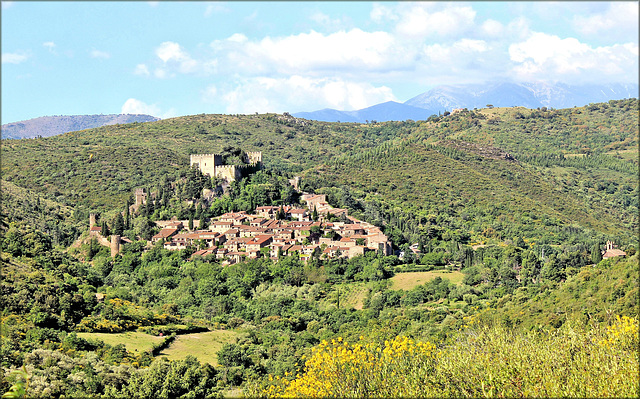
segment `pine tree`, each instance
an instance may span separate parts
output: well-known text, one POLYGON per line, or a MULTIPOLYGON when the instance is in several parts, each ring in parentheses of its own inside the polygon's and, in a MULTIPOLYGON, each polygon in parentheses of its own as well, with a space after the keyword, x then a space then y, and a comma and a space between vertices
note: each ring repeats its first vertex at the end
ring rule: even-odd
POLYGON ((317 221, 318 219, 318 213, 315 205, 314 204, 313 214, 312 212, 312 217, 313 221, 317 221))
POLYGON ((113 234, 118 235, 122 236, 124 231, 124 220, 122 215, 119 211, 114 218, 112 225, 113 225, 113 234))

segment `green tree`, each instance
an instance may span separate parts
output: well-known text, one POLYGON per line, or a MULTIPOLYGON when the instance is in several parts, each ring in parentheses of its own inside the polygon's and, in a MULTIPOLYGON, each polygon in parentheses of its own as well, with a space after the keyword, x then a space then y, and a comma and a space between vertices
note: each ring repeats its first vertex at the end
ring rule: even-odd
POLYGON ((600 243, 596 243, 592 248, 591 253, 591 259, 594 264, 598 264, 602 260, 602 256, 600 243))
POLYGON ((122 215, 119 211, 114 218, 112 225, 113 227, 113 234, 118 235, 122 236, 125 228, 125 225, 124 220, 122 215))
POLYGON ((110 234, 109 228, 108 227, 106 221, 103 221, 101 225, 101 235, 105 237, 109 236, 110 234))

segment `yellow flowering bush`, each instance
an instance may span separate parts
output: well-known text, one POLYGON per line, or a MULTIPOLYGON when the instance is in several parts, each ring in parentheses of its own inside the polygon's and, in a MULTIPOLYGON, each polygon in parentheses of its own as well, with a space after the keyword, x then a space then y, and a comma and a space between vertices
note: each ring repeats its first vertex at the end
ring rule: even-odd
POLYGON ((630 349, 638 350, 639 339, 638 335, 639 331, 639 326, 638 321, 627 316, 620 317, 618 314, 615 323, 607 327, 607 331, 606 335, 599 343, 603 347, 620 346, 630 349))
POLYGON ((469 326, 462 330, 453 342, 437 347, 431 342, 416 342, 409 338, 400 336, 383 343, 367 342, 362 338, 358 343, 350 344, 338 339, 322 343, 314 348, 301 373, 282 377, 270 376, 261 389, 256 387, 248 393, 252 396, 283 397, 638 397, 640 393, 640 382, 638 343, 638 319, 620 316, 609 326, 596 325, 591 328, 571 322, 565 323, 559 330, 518 332, 502 327, 488 327, 473 319, 465 320, 469 326))
POLYGON ((397 337, 392 340, 386 341, 382 347, 372 342, 366 343, 362 341, 354 344, 343 342, 341 338, 330 342, 324 341, 314 349, 310 358, 305 363, 305 373, 293 379, 274 377, 270 376, 270 384, 262 394, 271 397, 357 397, 374 396, 378 397, 401 396, 417 396, 433 369, 438 354, 434 344, 416 342, 406 337, 397 337))

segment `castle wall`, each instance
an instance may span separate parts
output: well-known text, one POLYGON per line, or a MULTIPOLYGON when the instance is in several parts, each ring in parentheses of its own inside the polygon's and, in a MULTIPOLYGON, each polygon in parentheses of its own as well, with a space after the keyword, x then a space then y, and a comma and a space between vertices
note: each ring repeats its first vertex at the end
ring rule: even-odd
POLYGON ((251 164, 249 165, 223 165, 223 158, 221 154, 190 154, 190 165, 193 167, 198 167, 200 171, 204 174, 225 179, 230 182, 241 179, 244 173, 249 173, 260 168, 262 161, 262 152, 246 152, 247 161, 251 164))
POLYGON ((240 179, 241 176, 240 171, 236 166, 232 165, 225 165, 221 166, 216 166, 215 171, 215 176, 221 178, 225 179, 230 182, 240 179))
POLYGON ((211 176, 216 176, 216 166, 221 165, 222 163, 222 155, 218 154, 191 154, 190 157, 190 165, 198 167, 203 174, 207 174, 211 176))
POLYGON ((248 163, 251 164, 262 163, 262 153, 260 152, 246 152, 247 157, 248 159, 248 163))

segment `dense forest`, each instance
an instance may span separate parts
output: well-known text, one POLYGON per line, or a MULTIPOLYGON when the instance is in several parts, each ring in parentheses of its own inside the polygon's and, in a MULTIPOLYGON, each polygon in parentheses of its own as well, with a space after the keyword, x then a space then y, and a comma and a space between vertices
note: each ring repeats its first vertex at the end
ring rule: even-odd
POLYGON ((1 377, 0 391, 12 397, 137 397, 144 398, 266 396, 432 396, 600 396, 631 397, 638 396, 638 100, 629 99, 569 109, 496 108, 464 111, 417 121, 358 124, 315 122, 284 115, 197 115, 146 123, 110 126, 46 138, 3 141, 2 186, 1 377), (380 228, 393 241, 394 255, 371 252, 349 259, 263 257, 226 266, 214 256, 193 256, 199 246, 173 252, 150 242, 158 220, 197 220, 201 228, 225 212, 252 211, 258 206, 300 204, 301 192, 326 194, 328 203, 380 228), (264 169, 229 185, 189 167, 189 153, 222 153, 233 148, 263 152, 264 169), (103 235, 117 234, 130 240, 116 257, 88 233, 89 213, 99 213, 103 235), (143 188, 150 194, 147 203, 132 211, 134 189, 143 188), (607 242, 612 242, 627 255, 602 259, 607 242), (288 183, 295 176, 300 177, 299 192, 288 183))

